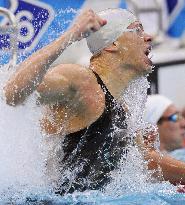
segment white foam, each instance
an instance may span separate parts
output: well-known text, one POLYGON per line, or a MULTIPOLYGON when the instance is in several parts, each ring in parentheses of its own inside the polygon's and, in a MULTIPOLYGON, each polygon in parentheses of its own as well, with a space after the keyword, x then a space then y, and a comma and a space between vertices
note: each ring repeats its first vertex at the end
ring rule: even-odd
POLYGON ((27 100, 25 104, 14 107, 7 105, 3 97, 3 87, 10 73, 7 69, 8 65, 0 68, 0 111, 0 199, 4 198, 4 199, 18 195, 32 193, 32 190, 36 190, 41 189, 45 187, 45 181, 44 177, 45 167, 45 157, 43 153, 42 144, 42 136, 40 132, 39 123, 40 116, 41 112, 39 108, 35 103, 35 94, 27 100))
MULTIPOLYGON (((105 187, 105 194, 113 196, 119 196, 124 195, 130 193, 138 192, 145 193, 152 191, 150 190, 155 190, 155 187, 159 185, 153 177, 152 178, 153 171, 149 171, 147 168, 147 162, 143 160, 143 156, 137 147, 132 146, 132 142, 135 140, 138 130, 140 131, 144 130, 141 132, 147 134, 147 132, 156 131, 156 127, 150 125, 143 121, 143 118, 146 100, 147 100, 147 90, 149 86, 149 82, 148 82, 146 77, 139 77, 131 82, 123 93, 122 98, 119 102, 126 104, 127 112, 127 133, 126 137, 129 137, 131 140, 131 145, 128 152, 127 156, 123 155, 119 163, 118 169, 111 172, 112 182, 105 187)), ((165 182, 161 186, 165 187, 164 190, 174 190, 174 188, 165 182)), ((160 147, 156 138, 156 148, 160 147)))

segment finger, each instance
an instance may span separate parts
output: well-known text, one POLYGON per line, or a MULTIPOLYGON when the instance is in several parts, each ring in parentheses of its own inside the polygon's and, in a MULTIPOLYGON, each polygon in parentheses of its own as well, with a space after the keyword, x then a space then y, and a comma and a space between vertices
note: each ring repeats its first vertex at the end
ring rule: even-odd
POLYGON ((89 15, 94 14, 94 11, 91 9, 84 9, 86 10, 81 10, 80 12, 81 16, 82 14, 89 15))
POLYGON ((95 21, 93 24, 92 28, 91 26, 91 31, 94 31, 92 32, 98 31, 101 27, 101 26, 98 21, 95 21))
POLYGON ((96 19, 102 27, 103 26, 107 23, 107 20, 103 19, 97 15, 95 13, 96 19))

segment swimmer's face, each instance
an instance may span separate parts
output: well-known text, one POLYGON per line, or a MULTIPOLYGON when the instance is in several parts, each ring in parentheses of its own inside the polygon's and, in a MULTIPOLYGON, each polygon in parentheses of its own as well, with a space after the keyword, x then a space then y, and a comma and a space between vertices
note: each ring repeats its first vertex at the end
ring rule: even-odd
POLYGON ((174 105, 170 105, 165 111, 162 116, 161 119, 165 119, 166 120, 161 120, 159 124, 158 122, 158 128, 161 144, 162 145, 164 146, 167 151, 171 151, 183 147, 185 136, 185 118, 183 118, 178 110, 174 105), (177 121, 174 121, 168 120, 169 117, 175 115, 173 114, 177 114, 179 117, 177 121))
POLYGON ((151 50, 151 45, 152 37, 144 32, 142 24, 138 21, 135 22, 129 25, 128 29, 130 29, 130 31, 129 32, 125 32, 122 36, 118 38, 119 53, 120 55, 122 66, 128 68, 132 68, 139 72, 140 73, 147 73, 151 72, 152 68, 152 62, 149 56, 149 54, 151 50))

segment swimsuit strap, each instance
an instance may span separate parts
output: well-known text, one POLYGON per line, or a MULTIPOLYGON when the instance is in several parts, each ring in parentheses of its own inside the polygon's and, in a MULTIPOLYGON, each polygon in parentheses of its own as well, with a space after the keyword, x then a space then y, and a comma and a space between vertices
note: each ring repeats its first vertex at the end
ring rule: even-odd
POLYGON ((113 107, 115 103, 113 102, 115 102, 114 98, 110 92, 107 88, 103 81, 102 80, 99 76, 94 70, 93 72, 96 78, 98 83, 101 87, 105 95, 105 110, 109 109, 113 107))

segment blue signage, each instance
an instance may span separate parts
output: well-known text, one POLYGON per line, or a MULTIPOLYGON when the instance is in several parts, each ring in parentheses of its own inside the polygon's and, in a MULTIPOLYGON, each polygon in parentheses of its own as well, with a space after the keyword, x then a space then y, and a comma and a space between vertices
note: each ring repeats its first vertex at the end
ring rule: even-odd
MULTIPOLYGON (((19 53, 22 53, 19 57, 19 61, 25 58, 33 52, 57 38, 69 25, 73 18, 76 16, 77 10, 79 10, 83 4, 85 0, 63 0, 65 1, 57 0, 53 1, 45 0, 40 1, 36 0, 0 0, 0 6, 7 8, 14 14, 18 23, 18 36, 17 34, 18 41, 18 45, 19 53)), ((6 34, 2 34, 4 35, 0 35, 0 49, 10 48, 10 35, 6 34)), ((3 20, 0 25, 8 25, 10 22, 3 20)))
MULTIPOLYGON (((17 0, 11 0, 10 3, 10 7, 9 9, 13 12, 16 17, 18 24, 19 31, 18 34, 18 40, 19 38, 18 47, 20 49, 27 49, 32 50, 37 44, 40 39, 44 33, 48 28, 48 27, 53 20, 54 18, 54 10, 49 6, 48 5, 38 1, 32 1, 32 3, 27 2, 29 1, 17 0)), ((8 35, 1 36, 0 37, 5 39, 4 41, 0 41, 0 48, 7 48, 9 45, 10 39, 9 41, 10 36, 8 35)))
MULTIPOLYGON (((9 9, 15 16, 18 23, 18 35, 17 33, 18 45, 19 61, 21 61, 27 57, 32 53, 55 39, 63 32, 68 28, 71 22, 77 14, 78 10, 82 8, 86 0, 0 0, 0 6, 9 9)), ((0 49, 10 49, 10 34, 0 34, 0 49)), ((0 26, 8 25, 10 23, 6 20, 2 20, 0 17, 0 26)), ((127 7, 124 0, 120 0, 118 6, 123 8, 127 7)), ((0 59, 1 64, 6 62, 5 60, 0 59)))
POLYGON ((170 35, 172 37, 178 38, 182 36, 185 31, 185 0, 166 0, 168 12, 169 14, 169 22, 168 35, 170 35))

